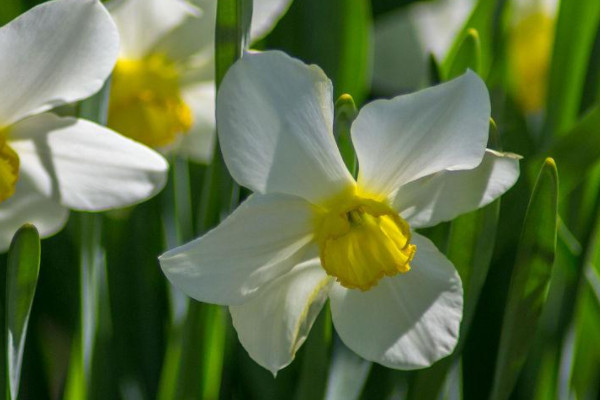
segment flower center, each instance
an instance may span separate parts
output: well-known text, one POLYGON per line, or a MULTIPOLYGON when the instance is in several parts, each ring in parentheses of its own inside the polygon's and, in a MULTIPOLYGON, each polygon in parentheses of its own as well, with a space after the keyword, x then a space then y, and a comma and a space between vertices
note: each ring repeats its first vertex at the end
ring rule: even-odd
POLYGON ((192 114, 186 103, 182 100, 179 83, 179 75, 175 65, 162 55, 156 54, 141 60, 119 59, 113 72, 108 117, 108 125, 113 129, 137 141, 153 147, 162 147, 173 143, 179 133, 187 133, 192 123, 192 114))
POLYGON ((0 131, 0 203, 12 196, 14 193, 19 174, 19 158, 17 154, 8 144, 4 136, 3 132, 0 131))
POLYGON ((331 207, 317 218, 316 229, 316 236, 319 247, 322 266, 328 274, 334 276, 340 284, 348 288, 366 290, 374 286, 382 277, 410 271, 410 263, 416 251, 416 246, 410 243, 411 234, 409 224, 384 202, 352 194, 343 196, 330 203, 331 207))

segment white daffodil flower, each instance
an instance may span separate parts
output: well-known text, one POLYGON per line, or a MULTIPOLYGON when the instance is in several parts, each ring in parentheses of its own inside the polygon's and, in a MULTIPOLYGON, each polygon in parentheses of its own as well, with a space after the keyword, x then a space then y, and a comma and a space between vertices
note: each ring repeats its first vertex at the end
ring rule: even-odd
MULTIPOLYGON (((166 151, 172 151, 202 163, 210 163, 214 151, 215 133, 215 110, 214 51, 217 0, 195 0, 190 3, 183 0, 113 0, 108 6, 120 32, 122 45, 119 60, 113 73, 108 126, 144 144, 166 151)), ((251 39, 257 39, 267 34, 288 7, 292 0, 254 0, 253 5, 253 15, 251 29, 251 39)))
POLYGON ((457 342, 462 315, 463 293, 461 281, 453 265, 430 241, 412 230, 430 226, 491 203, 514 184, 520 172, 516 158, 486 149, 490 111, 489 97, 484 83, 472 72, 439 86, 389 100, 377 100, 363 107, 350 129, 360 168, 357 181, 346 169, 333 137, 334 112, 331 82, 318 66, 308 66, 279 51, 246 55, 232 66, 223 81, 217 100, 218 134, 226 164, 237 182, 255 192, 221 224, 202 237, 159 257, 164 273, 175 286, 199 301, 228 305, 241 342, 254 360, 274 373, 291 362, 325 302, 329 297, 333 322, 342 341, 360 356, 391 368, 412 369, 425 367, 452 352, 457 342))
POLYGON ((168 167, 165 160, 157 153, 108 129, 86 120, 69 117, 60 117, 47 111, 54 107, 89 97, 100 89, 112 70, 117 57, 119 42, 117 30, 108 13, 98 0, 55 0, 39 5, 0 28, 0 146, 0 252, 7 249, 13 235, 22 224, 29 222, 36 226, 42 237, 47 237, 62 228, 68 216, 68 209, 97 211, 134 204, 156 194, 164 184, 168 167))

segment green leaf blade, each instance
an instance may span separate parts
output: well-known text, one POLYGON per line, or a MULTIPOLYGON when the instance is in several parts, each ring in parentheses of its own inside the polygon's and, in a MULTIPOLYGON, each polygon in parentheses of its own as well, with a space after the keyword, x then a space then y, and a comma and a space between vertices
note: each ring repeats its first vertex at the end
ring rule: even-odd
POLYGON ((10 398, 16 399, 18 394, 21 366, 29 318, 38 281, 41 252, 39 233, 33 225, 27 224, 18 230, 14 237, 9 250, 6 281, 6 356, 9 391, 10 398))
POLYGON ((530 346, 534 338, 539 318, 546 300, 556 248, 558 217, 558 176, 555 161, 549 158, 544 162, 532 194, 525 219, 510 285, 501 334, 491 399, 496 400, 508 399, 524 363, 530 346))

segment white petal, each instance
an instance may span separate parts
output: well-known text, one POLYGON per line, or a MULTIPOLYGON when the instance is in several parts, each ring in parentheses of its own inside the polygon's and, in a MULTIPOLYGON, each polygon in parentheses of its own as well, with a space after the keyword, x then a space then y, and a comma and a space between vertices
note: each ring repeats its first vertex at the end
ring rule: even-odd
POLYGON ((510 189, 518 179, 519 173, 519 165, 518 158, 513 155, 487 150, 481 164, 474 169, 457 171, 443 171, 425 177, 401 187, 394 196, 392 200, 393 207, 406 219, 413 228, 432 226, 440 222, 452 220, 459 215, 487 205, 510 189))
POLYGON ((121 37, 121 57, 136 59, 141 58, 148 54, 161 38, 179 25, 189 16, 194 16, 200 12, 184 0, 122 0, 110 3, 110 11, 117 26, 121 37))
POLYGON ((208 82, 193 86, 184 88, 182 93, 184 101, 191 109, 193 113, 193 124, 191 128, 185 135, 181 135, 181 140, 177 147, 177 153, 188 157, 194 161, 207 164, 211 162, 214 153, 216 140, 215 121, 215 91, 214 82, 208 82))
POLYGON ((163 270, 168 279, 178 288, 188 295, 200 301, 226 305, 234 305, 243 303, 263 285, 288 271, 301 261, 307 247, 312 239, 312 212, 310 204, 302 199, 287 195, 271 194, 269 195, 252 195, 226 219, 220 225, 203 236, 182 246, 167 252, 159 258, 163 270))
POLYGON ((70 208, 85 211, 97 211, 128 206, 146 200, 160 191, 165 184, 168 165, 162 156, 150 149, 101 126, 85 120, 68 117, 59 117, 50 113, 44 113, 23 120, 11 127, 8 140, 20 158, 21 173, 30 177, 39 191, 70 208))
POLYGON ((408 370, 426 367, 452 352, 458 340, 460 323, 462 316, 463 292, 460 278, 450 261, 427 239, 414 233, 413 240, 417 247, 416 257, 411 263, 412 268, 408 273, 382 279, 376 287, 366 292, 344 288, 335 284, 330 291, 330 300, 333 322, 340 337, 347 346, 362 357, 391 368, 408 370))
POLYGON ((41 237, 44 238, 52 235, 62 229, 68 218, 68 209, 60 205, 53 200, 35 190, 31 183, 26 176, 20 176, 14 195, 9 198, 5 201, 0 203, 0 252, 4 252, 8 249, 13 236, 20 227, 26 223, 30 223, 35 225, 41 237))
POLYGON ((252 42, 265 36, 273 29, 277 22, 287 10, 293 0, 254 0, 250 34, 252 42))
POLYGON ((487 141, 490 113, 490 104, 488 92, 484 83, 477 75, 470 71, 460 77, 446 83, 411 94, 400 96, 390 100, 377 100, 363 107, 351 128, 353 141, 359 162, 359 184, 366 190, 379 195, 388 195, 402 185, 427 175, 446 169, 452 170, 471 169, 479 165, 483 157, 487 141))
POLYGON ((233 324, 238 334, 241 343, 253 360, 274 374, 292 362, 296 352, 305 340, 314 322, 327 298, 328 290, 332 281, 322 269, 319 258, 298 265, 289 272, 263 286, 257 295, 242 305, 230 307, 233 324))
POLYGON ((116 28, 107 12, 98 0, 57 0, 45 3, 30 10, 0 29, 0 113, 0 126, 6 126, 24 117, 67 103, 88 97, 100 89, 115 64, 118 52, 119 40, 116 28))
MULTIPOLYGON (((152 51, 168 56, 169 59, 184 62, 185 64, 202 62, 207 64, 210 70, 214 65, 214 58, 215 36, 217 0, 194 0, 193 3, 199 11, 193 15, 189 15, 184 19, 173 29, 161 36, 153 47, 152 51)), ((184 67, 188 68, 189 64, 184 67)))
POLYGON ((223 81, 217 97, 217 132, 226 163, 232 175, 240 184, 260 193, 281 192, 295 195, 317 202, 337 194, 351 184, 352 178, 345 167, 333 137, 333 110, 331 82, 318 66, 309 66, 278 51, 270 51, 256 54, 247 54, 232 66, 223 81))

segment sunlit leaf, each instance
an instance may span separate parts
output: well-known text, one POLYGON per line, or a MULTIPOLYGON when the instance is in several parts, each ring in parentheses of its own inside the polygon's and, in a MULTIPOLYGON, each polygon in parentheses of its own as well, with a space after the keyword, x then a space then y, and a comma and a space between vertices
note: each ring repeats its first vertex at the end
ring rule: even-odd
POLYGON ((556 248, 557 226, 558 180, 556 165, 552 159, 547 159, 541 170, 530 200, 521 235, 514 268, 510 284, 502 328, 494 381, 492 390, 491 399, 496 400, 508 399, 523 365, 534 336, 539 318, 546 300, 556 248))
POLYGON ((593 0, 567 0, 560 2, 558 17, 555 33, 555 39, 550 67, 547 97, 547 105, 546 120, 544 130, 544 138, 547 144, 555 136, 565 134, 578 117, 588 61, 597 32, 600 15, 600 2, 593 0))
POLYGON ((28 323, 38 280, 41 253, 39 233, 33 225, 26 225, 17 231, 12 241, 9 252, 6 274, 6 292, 5 311, 6 315, 5 326, 6 365, 8 377, 7 397, 14 400, 18 396, 22 362, 28 323))

